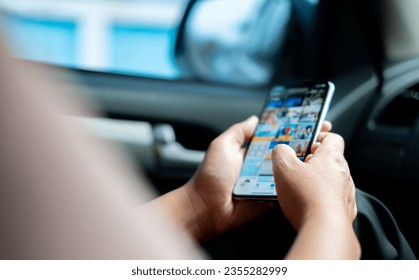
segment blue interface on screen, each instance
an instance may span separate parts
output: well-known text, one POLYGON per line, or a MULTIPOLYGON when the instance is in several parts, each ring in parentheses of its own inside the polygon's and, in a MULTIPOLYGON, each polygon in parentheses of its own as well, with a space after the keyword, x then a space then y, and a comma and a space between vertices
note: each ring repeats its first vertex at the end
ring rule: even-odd
POLYGON ((262 115, 261 120, 257 127, 247 151, 238 181, 236 182, 235 191, 235 195, 276 195, 275 185, 273 176, 271 156, 272 150, 277 144, 286 144, 293 148, 300 160, 304 160, 307 151, 313 138, 316 127, 325 97, 326 89, 301 88, 290 95, 286 93, 287 89, 282 89, 282 92, 272 93, 270 99, 267 103, 262 115))

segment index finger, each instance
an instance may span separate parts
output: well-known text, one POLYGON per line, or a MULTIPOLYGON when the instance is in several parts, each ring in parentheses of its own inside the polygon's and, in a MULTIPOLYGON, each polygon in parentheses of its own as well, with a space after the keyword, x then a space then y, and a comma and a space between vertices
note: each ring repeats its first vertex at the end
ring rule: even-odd
POLYGON ((332 127, 332 123, 328 121, 325 120, 324 122, 323 120, 322 127, 321 131, 323 132, 327 132, 331 131, 332 127))
POLYGON ((322 156, 329 155, 337 153, 343 155, 344 149, 344 139, 340 135, 333 133, 328 132, 328 133, 323 132, 319 135, 318 140, 321 144, 316 150, 314 153, 314 156, 322 156))

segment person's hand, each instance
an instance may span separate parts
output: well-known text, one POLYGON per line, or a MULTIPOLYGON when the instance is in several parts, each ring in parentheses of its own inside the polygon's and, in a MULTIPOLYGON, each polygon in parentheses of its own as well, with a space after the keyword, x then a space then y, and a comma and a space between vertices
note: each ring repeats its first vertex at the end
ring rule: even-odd
POLYGON ((325 217, 332 217, 340 221, 347 221, 350 225, 355 218, 357 211, 355 200, 355 187, 346 161, 343 154, 344 148, 344 142, 341 136, 333 133, 328 133, 322 132, 319 137, 318 142, 313 145, 311 149, 311 154, 307 157, 305 162, 301 162, 295 155, 295 152, 288 145, 279 145, 274 148, 272 157, 274 174, 279 203, 284 214, 296 230, 298 231, 306 221, 314 218, 325 217))
MULTIPOLYGON (((201 242, 237 227, 257 217, 269 209, 277 206, 278 202, 270 202, 262 203, 253 201, 235 200, 232 195, 234 185, 239 176, 245 151, 244 144, 250 140, 258 122, 258 118, 253 116, 248 119, 231 127, 212 142, 201 165, 196 173, 184 186, 156 199, 153 203, 159 205, 166 209, 178 225, 182 226, 187 232, 197 240, 201 242)), ((328 131, 331 127, 330 122, 324 122, 323 130, 328 131)))
POLYGON ((238 178, 243 161, 245 151, 244 144, 249 141, 255 129, 258 122, 258 117, 252 116, 246 120, 231 127, 214 140, 211 143, 204 160, 194 177, 186 184, 187 192, 190 198, 190 202, 197 211, 201 213, 203 207, 206 214, 206 220, 202 230, 206 232, 204 237, 199 239, 207 239, 210 235, 214 236, 226 231, 237 227, 257 217, 263 213, 268 209, 274 207, 278 203, 264 203, 249 201, 241 201, 233 199, 232 194, 233 186, 238 178))

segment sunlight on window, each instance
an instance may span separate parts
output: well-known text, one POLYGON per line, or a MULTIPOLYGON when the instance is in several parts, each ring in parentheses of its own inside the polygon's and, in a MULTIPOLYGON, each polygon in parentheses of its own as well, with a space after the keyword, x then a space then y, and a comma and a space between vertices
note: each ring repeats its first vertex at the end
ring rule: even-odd
MULTIPOLYGON (((297 52, 302 49, 313 30, 319 0, 134 0, 37 0, 0 0, 0 22, 5 36, 15 54, 22 58, 64 66, 97 71, 110 72, 168 79, 184 79, 249 86, 266 85, 283 64, 282 54, 290 37, 293 41, 289 52, 297 52)), ((292 53, 287 56, 298 57, 302 53, 292 53)))
POLYGON ((186 0, 171 0, 107 1, 79 1, 69 0, 65 1, 43 0, 39 1, 23 0, 16 1, 6 0, 0 0, 0 8, 2 12, 1 22, 6 39, 17 56, 33 60, 84 69, 125 73, 168 78, 177 78, 178 72, 174 61, 172 48, 176 36, 177 28, 182 16, 186 0))

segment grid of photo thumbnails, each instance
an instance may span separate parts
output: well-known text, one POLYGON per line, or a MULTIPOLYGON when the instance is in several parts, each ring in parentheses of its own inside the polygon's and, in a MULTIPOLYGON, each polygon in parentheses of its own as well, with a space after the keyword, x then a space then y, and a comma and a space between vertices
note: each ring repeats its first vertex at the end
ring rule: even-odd
POLYGON ((249 146, 243 165, 238 182, 238 194, 242 194, 251 193, 265 195, 271 195, 276 193, 272 170, 272 165, 271 154, 274 147, 279 144, 287 144, 295 150, 297 156, 300 160, 304 160, 309 143, 314 133, 315 128, 324 100, 322 90, 312 90, 310 94, 300 94, 294 95, 284 98, 271 99, 268 103, 261 117, 261 121, 249 146))

